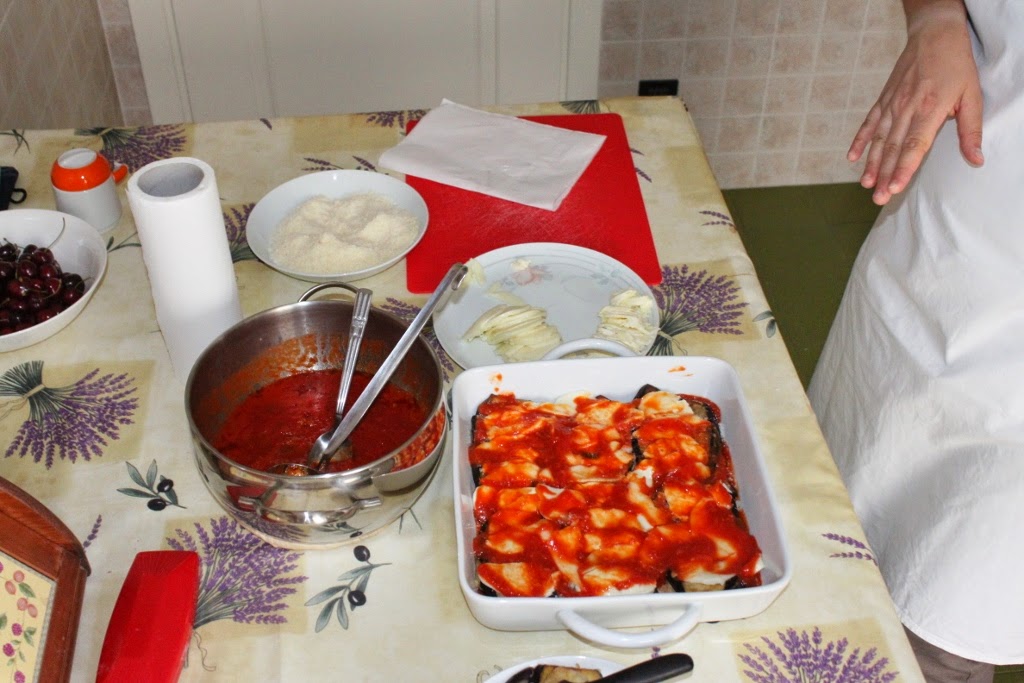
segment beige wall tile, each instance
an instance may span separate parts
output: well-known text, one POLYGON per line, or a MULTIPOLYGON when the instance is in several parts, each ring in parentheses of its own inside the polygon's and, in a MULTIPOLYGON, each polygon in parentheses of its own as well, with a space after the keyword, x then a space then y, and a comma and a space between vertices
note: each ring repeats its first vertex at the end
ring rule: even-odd
POLYGON ((641 35, 643 39, 663 39, 682 38, 686 36, 686 28, 688 3, 677 0, 641 0, 643 6, 642 10, 641 35))
POLYGON ((682 71, 686 50, 686 43, 682 40, 663 40, 661 41, 647 41, 640 43, 640 56, 639 77, 645 79, 665 79, 672 78, 679 79, 682 71))
POLYGON ((785 36, 781 35, 776 37, 774 45, 770 71, 776 74, 811 73, 813 69, 815 54, 819 37, 815 35, 801 35, 785 36))
POLYGON ((715 153, 717 146, 717 142, 719 138, 719 129, 724 119, 716 118, 701 118, 694 115, 693 121, 706 154, 715 153))
POLYGON ((785 34, 795 33, 800 34, 819 34, 823 15, 824 6, 821 0, 788 0, 781 4, 778 22, 778 33, 785 34))
POLYGON ((905 19, 902 2, 898 0, 870 0, 868 7, 864 28, 869 31, 876 30, 905 30, 905 19))
POLYGON ((731 35, 736 11, 736 0, 689 0, 689 7, 686 22, 686 36, 691 37, 727 37, 731 35))
POLYGON ((636 79, 627 81, 605 81, 599 82, 598 91, 598 98, 604 98, 627 97, 636 96, 638 91, 638 83, 636 79))
POLYGON ((600 58, 599 79, 603 81, 617 81, 634 80, 638 78, 638 70, 639 42, 612 42, 601 45, 600 58))
POLYGON ((805 118, 800 146, 801 151, 808 150, 832 150, 841 149, 845 153, 852 139, 845 135, 845 116, 837 113, 822 113, 820 114, 807 114, 805 118))
POLYGON ((797 152, 783 151, 785 152, 763 152, 758 154, 754 174, 754 184, 761 186, 776 186, 793 184, 798 156, 797 152))
POLYGON ((828 33, 822 34, 816 51, 815 69, 816 73, 829 72, 840 72, 849 73, 854 70, 860 46, 861 34, 852 32, 843 33, 828 33))
POLYGON ((720 117, 723 112, 723 103, 725 92, 725 79, 685 79, 681 81, 679 94, 692 116, 701 117, 720 117))
POLYGON ((886 31, 874 33, 865 33, 862 40, 856 66, 857 71, 864 71, 882 69, 891 69, 899 57, 906 42, 905 31, 886 31))
POLYGON ((140 64, 140 58, 132 25, 110 25, 105 28, 105 33, 112 66, 136 66, 140 64))
POLYGON ((863 0, 826 0, 822 32, 855 31, 863 31, 867 10, 867 2, 863 0))
POLYGON ((757 150, 759 137, 761 118, 756 116, 749 116, 745 117, 722 117, 716 147, 717 152, 752 152, 757 150))
POLYGON ((128 0, 98 0, 98 5, 100 12, 101 20, 104 25, 121 24, 131 24, 132 22, 128 0))
POLYGON ((728 39, 711 38, 709 39, 691 39, 686 41, 686 49, 683 73, 690 77, 701 77, 724 76, 727 70, 730 44, 728 39))
POLYGON ((718 153, 708 155, 709 163, 720 187, 724 189, 728 189, 755 186, 756 182, 755 176, 756 154, 750 153, 726 154, 718 153))
POLYGON ((762 119, 758 143, 759 150, 795 150, 799 149, 803 120, 803 115, 766 115, 762 119))
POLYGON ((640 38, 641 13, 642 5, 639 0, 605 0, 602 13, 602 39, 606 41, 636 40, 640 38))
POLYGON ((764 96, 767 78, 731 78, 726 81, 726 87, 723 104, 723 114, 736 116, 761 115, 763 110, 764 96))
POLYGON ((765 114, 791 113, 802 113, 806 111, 812 76, 807 75, 799 75, 795 76, 770 76, 767 82, 764 107, 765 114))
POLYGON ((780 7, 780 0, 737 0, 733 31, 733 36, 766 35, 772 35, 776 33, 777 23, 780 7))
POLYGON ((124 123, 128 126, 143 126, 152 124, 152 115, 149 106, 140 109, 130 108, 124 109, 124 123))
POLYGON ((807 112, 837 112, 841 113, 846 110, 850 92, 852 76, 848 74, 839 74, 819 73, 811 77, 810 93, 807 105, 807 112))
POLYGON ((773 43, 773 38, 768 36, 733 37, 730 46, 730 50, 728 72, 729 76, 750 76, 767 74, 770 67, 773 43))
POLYGON ((136 109, 148 106, 148 98, 146 94, 144 78, 141 67, 133 66, 120 66, 114 68, 114 78, 123 106, 136 109))
POLYGON ((795 183, 806 184, 815 184, 837 182, 841 181, 839 163, 847 163, 843 154, 833 150, 831 151, 801 151, 798 155, 793 179, 795 183))

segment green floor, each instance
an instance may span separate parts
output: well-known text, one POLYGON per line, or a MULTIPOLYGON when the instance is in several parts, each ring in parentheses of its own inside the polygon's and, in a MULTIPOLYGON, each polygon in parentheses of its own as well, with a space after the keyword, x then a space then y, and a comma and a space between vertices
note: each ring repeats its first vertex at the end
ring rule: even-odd
POLYGON ((804 386, 808 383, 838 306, 854 259, 880 209, 870 201, 870 192, 853 183, 726 190, 723 194, 745 246, 753 261, 770 306, 804 386))
MULTIPOLYGON (((840 301, 853 261, 879 210, 870 200, 870 193, 855 183, 841 184, 723 190, 727 205, 755 267, 776 320, 804 386, 808 383, 840 301)), ((1024 666, 999 667, 995 679, 996 683, 1024 683, 1024 666)))

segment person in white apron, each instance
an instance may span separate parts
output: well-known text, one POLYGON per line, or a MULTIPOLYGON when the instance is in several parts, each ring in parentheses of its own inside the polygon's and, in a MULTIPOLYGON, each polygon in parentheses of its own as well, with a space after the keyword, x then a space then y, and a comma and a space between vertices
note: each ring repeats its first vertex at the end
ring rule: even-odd
POLYGON ((994 664, 1024 663, 1024 406, 1024 0, 906 0, 908 45, 850 149, 851 161, 868 153, 861 185, 874 188, 874 201, 885 206, 862 248, 808 391, 811 401, 896 606, 928 680, 991 680, 994 664))

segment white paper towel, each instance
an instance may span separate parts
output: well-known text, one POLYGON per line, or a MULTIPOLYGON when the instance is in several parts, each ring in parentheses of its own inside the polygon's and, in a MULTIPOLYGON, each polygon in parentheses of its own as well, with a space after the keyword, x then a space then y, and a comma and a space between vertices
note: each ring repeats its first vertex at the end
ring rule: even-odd
POLYGON ((441 105, 427 113, 398 145, 383 152, 378 161, 379 166, 406 174, 548 210, 556 210, 602 146, 606 136, 547 125, 511 116, 473 109, 444 99, 441 105))
POLYGON ((155 304, 157 318, 177 378, 186 380, 196 359, 217 336, 242 318, 237 286, 214 171, 207 163, 195 158, 177 157, 150 163, 134 173, 128 182, 127 195, 138 232, 155 304))

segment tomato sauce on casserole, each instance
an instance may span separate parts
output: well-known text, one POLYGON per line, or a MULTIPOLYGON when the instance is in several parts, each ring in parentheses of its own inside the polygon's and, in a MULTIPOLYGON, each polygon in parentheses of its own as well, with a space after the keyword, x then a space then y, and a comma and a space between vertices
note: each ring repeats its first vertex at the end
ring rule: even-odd
POLYGON ((709 400, 645 387, 632 402, 623 402, 581 394, 558 402, 540 403, 516 398, 512 393, 494 394, 481 403, 474 417, 469 459, 477 485, 474 495, 474 512, 477 529, 474 548, 482 590, 504 596, 589 596, 672 591, 714 590, 760 585, 761 552, 740 508, 731 457, 719 431, 720 409, 709 400))

